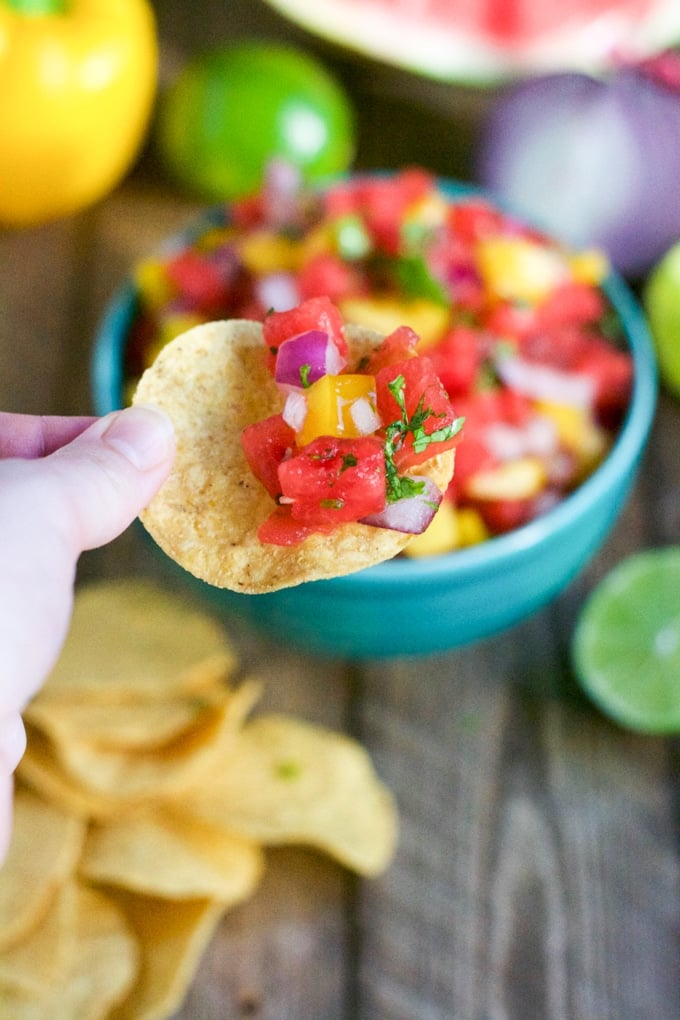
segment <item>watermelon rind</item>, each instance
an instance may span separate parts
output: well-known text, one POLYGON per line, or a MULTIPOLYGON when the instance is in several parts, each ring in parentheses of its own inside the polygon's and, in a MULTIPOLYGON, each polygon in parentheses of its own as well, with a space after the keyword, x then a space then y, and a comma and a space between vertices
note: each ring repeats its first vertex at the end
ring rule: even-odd
MULTIPOLYGON (((439 80, 483 85, 525 76, 567 70, 598 74, 623 60, 640 60, 680 41, 680 0, 649 0, 644 18, 639 14, 645 0, 615 3, 604 13, 572 15, 565 0, 558 0, 565 12, 559 31, 530 33, 522 40, 516 20, 514 40, 503 42, 464 24, 465 14, 458 18, 456 0, 446 4, 441 0, 329 0, 267 0, 280 13, 312 33, 384 63, 439 80)), ((533 0, 540 5, 555 0, 533 0)))

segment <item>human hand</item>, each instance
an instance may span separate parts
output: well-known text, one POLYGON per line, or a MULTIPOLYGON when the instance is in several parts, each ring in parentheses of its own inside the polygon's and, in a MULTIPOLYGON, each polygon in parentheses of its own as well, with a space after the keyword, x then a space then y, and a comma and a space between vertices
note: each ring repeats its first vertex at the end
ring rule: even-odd
POLYGON ((60 652, 71 616, 76 565, 81 552, 109 543, 125 529, 150 500, 169 472, 174 454, 174 437, 169 420, 157 409, 136 406, 101 418, 37 417, 0 413, 0 864, 4 858, 11 828, 12 774, 25 750, 25 734, 20 713, 50 672, 60 652))

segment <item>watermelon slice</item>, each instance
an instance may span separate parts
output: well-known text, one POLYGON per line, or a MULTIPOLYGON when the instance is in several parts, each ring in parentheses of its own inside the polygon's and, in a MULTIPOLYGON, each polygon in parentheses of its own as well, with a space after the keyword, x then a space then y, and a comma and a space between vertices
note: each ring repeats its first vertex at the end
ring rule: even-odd
POLYGON ((286 0, 268 0, 271 5, 306 29, 387 63, 443 80, 482 83, 539 73, 562 70, 601 71, 621 59, 641 59, 680 40, 680 0, 288 0, 286 0))

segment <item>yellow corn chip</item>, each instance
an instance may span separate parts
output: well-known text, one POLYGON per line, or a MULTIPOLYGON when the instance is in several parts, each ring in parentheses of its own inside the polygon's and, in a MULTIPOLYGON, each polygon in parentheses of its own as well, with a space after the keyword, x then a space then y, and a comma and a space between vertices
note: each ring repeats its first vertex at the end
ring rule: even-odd
POLYGON ((112 895, 123 907, 141 948, 141 964, 139 978, 126 1000, 114 1011, 115 1020, 166 1020, 178 1009, 193 979, 202 954, 223 912, 223 905, 211 900, 168 901, 163 899, 138 895, 117 889, 112 895))
POLYGON ((121 909, 101 893, 83 886, 78 886, 76 904, 76 943, 70 968, 56 986, 45 987, 42 996, 24 995, 6 988, 0 988, 0 1002, 7 1020, 101 1020, 108 1018, 112 1009, 125 997, 137 975, 139 954, 136 941, 121 909))
MULTIPOLYGON (((266 365, 260 324, 241 320, 203 324, 189 331, 165 346, 152 366, 142 375, 133 402, 157 405, 173 420, 178 443, 173 472, 140 518, 162 550, 188 571, 213 586, 251 593, 267 592, 307 581, 350 573, 396 556, 412 536, 356 523, 343 524, 328 535, 313 534, 297 545, 286 547, 260 543, 256 530, 274 508, 273 501, 249 468, 240 441, 244 427, 282 410, 282 397, 266 365)), ((417 473, 430 475, 443 492, 453 473, 453 452, 448 452, 422 465, 417 473)), ((346 333, 354 361, 375 348, 383 338, 369 331, 347 326, 346 333)))
POLYGON ((74 871, 84 838, 85 828, 82 821, 47 802, 29 790, 20 787, 16 792, 13 832, 8 854, 0 873, 0 950, 9 947, 35 929, 45 915, 59 888, 74 871))
POLYGON ((368 753, 353 739, 287 716, 271 715, 254 719, 243 728, 235 745, 211 780, 182 805, 183 812, 266 844, 304 843, 318 847, 362 874, 375 875, 384 870, 393 856, 397 832, 397 818, 392 796, 376 775, 368 753))
POLYGON ((113 749, 133 751, 158 747, 175 739, 184 731, 196 724, 205 710, 225 703, 232 695, 217 675, 214 687, 145 701, 127 700, 105 704, 90 698, 77 701, 36 698, 26 709, 25 717, 58 744, 71 744, 82 740, 84 734, 89 744, 113 749))
POLYGON ((75 701, 86 699, 104 702, 166 698, 173 694, 199 691, 206 686, 214 686, 216 676, 226 676, 233 671, 235 656, 223 628, 205 612, 198 611, 182 597, 164 591, 152 583, 138 579, 101 581, 84 586, 77 593, 70 630, 60 657, 45 686, 36 700, 40 702, 64 699, 75 701))
POLYGON ((134 803, 142 799, 167 797, 172 794, 176 795, 196 785, 202 777, 209 773, 235 740, 237 732, 259 692, 257 685, 247 682, 234 689, 225 704, 207 708, 196 723, 174 740, 157 748, 132 752, 100 747, 85 741, 55 744, 54 750, 66 773, 85 790, 108 799, 134 803))
MULTIPOLYGON (((76 941, 76 886, 70 879, 58 889, 46 913, 24 938, 0 952, 0 989, 5 989, 25 995, 40 997, 50 993, 52 986, 63 980, 72 964, 76 941)), ((0 990, 0 1009, 2 1004, 2 994, 0 990)))
POLYGON ((174 816, 161 808, 149 808, 110 822, 93 825, 89 831, 80 865, 80 873, 90 881, 123 887, 130 890, 171 899, 208 898, 218 900, 226 907, 241 901, 253 892, 261 875, 263 863, 261 850, 253 841, 207 823, 174 816))
POLYGON ((42 797, 63 811, 68 812, 85 819, 89 816, 96 818, 110 816, 124 809, 127 801, 114 795, 104 796, 88 789, 65 771, 61 762, 57 757, 52 742, 34 727, 27 726, 27 748, 17 770, 18 777, 42 797))

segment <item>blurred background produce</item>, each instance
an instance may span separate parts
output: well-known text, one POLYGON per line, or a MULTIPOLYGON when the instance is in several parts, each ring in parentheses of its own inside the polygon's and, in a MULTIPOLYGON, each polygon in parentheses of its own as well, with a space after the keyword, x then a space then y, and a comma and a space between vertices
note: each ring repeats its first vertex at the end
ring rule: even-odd
POLYGON ((77 3, 70 0, 1 0, 0 11, 0 225, 23 225, 39 223, 78 211, 106 195, 129 170, 145 138, 156 90, 157 46, 153 9, 147 0, 94 0, 90 3, 77 3))
POLYGON ((158 144, 161 158, 176 180, 211 202, 238 200, 260 188, 268 165, 274 157, 293 165, 310 181, 348 170, 355 152, 353 112, 342 88, 321 64, 300 50, 274 43, 254 41, 217 48, 190 60, 164 94, 159 109, 158 144))

